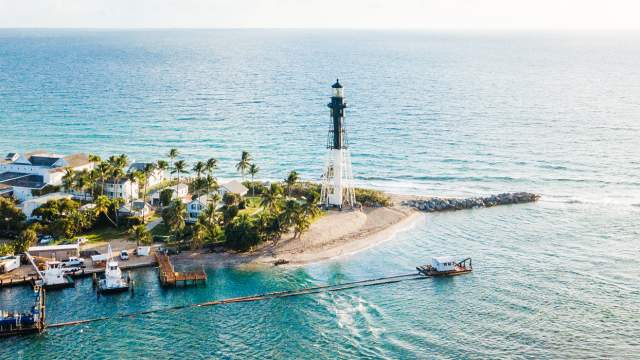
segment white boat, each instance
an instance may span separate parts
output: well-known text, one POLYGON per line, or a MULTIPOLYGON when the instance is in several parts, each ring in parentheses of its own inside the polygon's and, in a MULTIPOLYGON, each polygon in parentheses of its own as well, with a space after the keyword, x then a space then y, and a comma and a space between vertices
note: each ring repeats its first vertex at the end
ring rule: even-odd
POLYGON ((106 263, 104 277, 98 281, 98 287, 97 291, 100 293, 109 293, 120 292, 128 290, 130 286, 130 278, 125 279, 122 275, 122 272, 118 265, 118 262, 113 257, 111 247, 109 244, 108 249, 107 261, 106 263))
POLYGON ((62 266, 63 264, 58 261, 48 261, 46 264, 46 269, 40 272, 40 276, 42 280, 42 286, 46 289, 51 289, 71 287, 75 285, 74 281, 66 272, 68 269, 62 266))

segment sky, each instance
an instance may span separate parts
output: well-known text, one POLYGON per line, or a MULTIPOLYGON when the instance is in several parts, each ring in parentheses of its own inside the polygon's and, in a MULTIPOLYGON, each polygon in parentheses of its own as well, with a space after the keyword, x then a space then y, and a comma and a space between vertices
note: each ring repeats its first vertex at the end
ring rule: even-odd
POLYGON ((508 29, 523 30, 640 30, 640 0, 390 0, 386 1, 380 0, 0 0, 0 28, 29 27, 64 28, 321 28, 462 30, 473 29, 496 30, 508 29))

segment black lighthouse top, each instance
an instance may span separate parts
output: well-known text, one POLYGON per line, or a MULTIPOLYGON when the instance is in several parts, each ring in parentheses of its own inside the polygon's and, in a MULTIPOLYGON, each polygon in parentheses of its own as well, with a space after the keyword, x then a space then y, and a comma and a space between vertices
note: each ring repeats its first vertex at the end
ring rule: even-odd
POLYGON ((348 105, 344 102, 343 91, 343 86, 340 84, 338 79, 336 79, 336 83, 332 85, 333 93, 332 92, 331 103, 327 104, 331 110, 332 128, 329 132, 329 138, 328 147, 332 149, 340 149, 347 148, 345 137, 344 118, 344 110, 348 105))

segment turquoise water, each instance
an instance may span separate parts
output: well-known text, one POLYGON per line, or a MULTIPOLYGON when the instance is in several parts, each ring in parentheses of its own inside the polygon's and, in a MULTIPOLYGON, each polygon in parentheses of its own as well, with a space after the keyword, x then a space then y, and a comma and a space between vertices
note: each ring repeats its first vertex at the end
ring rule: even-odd
MULTIPOLYGON (((472 256, 475 273, 452 279, 424 280, 325 294, 169 312, 52 330, 43 335, 2 341, 0 356, 63 358, 82 353, 91 358, 113 357, 334 358, 467 358, 525 357, 532 358, 636 357, 640 344, 640 242, 640 145, 640 67, 640 34, 440 34, 397 32, 210 31, 0 31, 0 37, 0 150, 50 149, 57 151, 125 152, 139 160, 156 159, 170 147, 179 147, 188 162, 216 155, 221 161, 220 177, 234 177, 233 163, 243 148, 253 153, 264 178, 282 178, 294 167, 307 179, 318 179, 329 121, 326 106, 330 84, 339 75, 350 104, 347 114, 355 177, 360 184, 404 193, 461 195, 530 190, 544 194, 539 203, 424 216, 417 223, 378 246, 349 257, 293 269, 242 270, 210 268, 207 287, 163 291, 152 268, 132 273, 139 287, 134 295, 94 298, 89 280, 47 297, 50 323, 299 287, 405 273, 436 255, 472 256)), ((0 308, 13 307, 28 297, 28 288, 0 290, 0 308)))

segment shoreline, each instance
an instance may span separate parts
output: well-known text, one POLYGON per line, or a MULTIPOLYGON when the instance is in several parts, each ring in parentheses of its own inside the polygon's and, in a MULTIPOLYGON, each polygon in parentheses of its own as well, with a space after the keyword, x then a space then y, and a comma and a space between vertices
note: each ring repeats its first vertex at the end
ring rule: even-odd
POLYGON ((266 243, 251 251, 240 253, 228 252, 214 253, 206 253, 198 251, 185 251, 178 255, 171 256, 172 262, 178 267, 199 266, 205 266, 217 268, 226 267, 255 267, 274 266, 276 261, 283 261, 282 267, 293 267, 328 261, 350 256, 378 245, 393 238, 396 234, 412 226, 418 220, 423 218, 424 214, 416 209, 400 204, 405 196, 387 193, 392 199, 395 204, 389 207, 371 208, 343 211, 332 210, 312 224, 308 232, 299 239, 293 239, 291 233, 284 234, 281 240, 275 243, 266 243))

